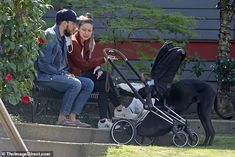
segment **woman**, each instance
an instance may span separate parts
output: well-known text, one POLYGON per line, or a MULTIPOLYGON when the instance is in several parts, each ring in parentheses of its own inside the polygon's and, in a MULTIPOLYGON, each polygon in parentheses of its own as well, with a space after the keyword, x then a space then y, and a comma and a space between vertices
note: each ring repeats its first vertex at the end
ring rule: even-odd
MULTIPOLYGON (((107 62, 106 58, 102 57, 98 58, 93 58, 92 55, 95 45, 93 33, 93 23, 92 19, 91 14, 87 13, 87 14, 80 16, 79 19, 78 29, 76 33, 72 37, 72 45, 68 54, 68 59, 70 67, 70 73, 71 73, 77 76, 81 75, 90 78, 94 83, 94 91, 99 91, 98 102, 100 119, 98 123, 98 128, 106 129, 110 129, 113 123, 107 118, 107 114, 109 102, 109 98, 115 107, 114 116, 117 117, 123 117, 127 118, 132 119, 136 118, 136 114, 131 113, 131 111, 123 107, 123 106, 118 99, 114 87, 112 80, 109 78, 110 89, 106 91, 105 85, 107 72, 101 70, 100 65, 107 62)), ((116 60, 114 56, 110 56, 111 60, 116 60)))

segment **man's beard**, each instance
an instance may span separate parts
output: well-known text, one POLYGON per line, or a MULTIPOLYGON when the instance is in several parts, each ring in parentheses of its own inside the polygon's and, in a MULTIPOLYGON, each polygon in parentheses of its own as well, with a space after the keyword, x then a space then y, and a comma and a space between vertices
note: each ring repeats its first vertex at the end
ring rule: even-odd
POLYGON ((64 30, 64 35, 67 37, 71 36, 72 34, 68 27, 64 30))

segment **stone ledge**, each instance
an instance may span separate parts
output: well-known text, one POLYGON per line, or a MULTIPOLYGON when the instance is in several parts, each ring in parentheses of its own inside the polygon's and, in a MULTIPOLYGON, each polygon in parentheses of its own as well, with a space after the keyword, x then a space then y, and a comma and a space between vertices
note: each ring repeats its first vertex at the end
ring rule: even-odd
MULTIPOLYGON (((109 146, 110 147, 116 147, 119 145, 109 144, 104 144, 98 143, 100 144, 94 143, 80 143, 60 142, 50 141, 36 140, 24 140, 25 143, 29 151, 53 151, 53 153, 54 157, 87 157, 87 156, 91 157, 104 156, 109 146)), ((15 151, 15 150, 9 139, 10 138, 1 138, 0 136, 0 152, 3 151, 15 151)))
MULTIPOLYGON (((57 141, 61 142, 82 143, 113 143, 113 142, 110 136, 110 132, 106 130, 102 130, 95 128, 81 128, 67 127, 51 125, 39 124, 29 124, 24 123, 20 124, 16 124, 16 126, 20 134, 23 139, 32 140, 36 140, 57 141)), ((233 120, 213 120, 213 125, 217 134, 235 134, 235 121, 233 120)), ((196 133, 204 135, 204 131, 202 126, 199 120, 187 120, 189 121, 191 130, 195 131, 196 133)), ((167 145, 166 140, 165 140, 168 135, 161 137, 156 137, 159 138, 158 143, 160 145, 167 145)), ((0 137, 7 137, 3 129, 0 124, 0 137)))

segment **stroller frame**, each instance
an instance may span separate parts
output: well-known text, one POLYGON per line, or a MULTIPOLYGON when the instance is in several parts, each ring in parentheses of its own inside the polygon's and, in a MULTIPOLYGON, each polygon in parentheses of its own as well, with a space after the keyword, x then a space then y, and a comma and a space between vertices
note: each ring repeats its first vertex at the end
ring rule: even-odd
MULTIPOLYGON (((146 81, 143 76, 139 75, 138 73, 129 62, 125 55, 116 49, 110 48, 105 48, 103 51, 104 55, 108 61, 111 65, 127 84, 131 89, 136 97, 143 103, 144 107, 147 111, 140 117, 135 120, 123 119, 118 119, 113 125, 110 132, 112 138, 115 143, 120 144, 130 144, 133 140, 139 145, 150 145, 155 141, 156 137, 140 136, 137 131, 138 125, 139 127, 141 123, 150 112, 161 118, 167 122, 172 125, 172 130, 173 134, 172 141, 174 145, 178 147, 182 147, 188 145, 192 147, 197 146, 199 142, 199 137, 196 133, 191 131, 189 125, 188 121, 183 118, 166 105, 166 101, 164 98, 164 103, 161 107, 153 105, 151 99, 151 90, 150 86, 146 81), (145 86, 146 98, 145 100, 125 77, 116 66, 109 57, 109 55, 117 56, 122 59, 135 74, 145 86), (121 136, 119 140, 117 136, 121 136)), ((165 50, 168 45, 173 43, 167 43, 166 41, 159 51, 159 52, 165 50)), ((179 47, 175 47, 168 50, 168 51, 172 51, 172 49, 182 51, 182 53, 186 53, 179 47)), ((158 98, 155 98, 155 101, 159 101, 158 98)), ((162 58, 165 56, 159 56, 162 58)))

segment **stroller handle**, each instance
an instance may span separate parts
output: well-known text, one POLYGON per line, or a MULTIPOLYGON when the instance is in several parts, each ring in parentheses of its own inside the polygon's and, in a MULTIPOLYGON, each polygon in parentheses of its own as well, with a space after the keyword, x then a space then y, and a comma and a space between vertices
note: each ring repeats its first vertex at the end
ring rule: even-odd
POLYGON ((151 91, 150 87, 142 76, 141 77, 138 73, 129 62, 125 55, 118 50, 111 48, 105 48, 103 51, 105 57, 109 62, 112 66, 123 79, 128 85, 131 89, 136 97, 138 97, 140 101, 144 104, 144 108, 149 109, 151 109, 153 105, 151 99, 151 91), (140 94, 137 91, 129 82, 125 77, 115 65, 108 56, 112 54, 114 56, 118 55, 118 56, 122 58, 129 67, 141 81, 145 86, 146 98, 146 100, 144 100, 140 94))
POLYGON ((103 53, 106 59, 109 59, 109 55, 113 54, 111 55, 115 56, 118 55, 120 57, 124 60, 127 61, 128 60, 124 54, 118 50, 117 49, 109 48, 105 48, 104 50, 103 48, 103 53))

